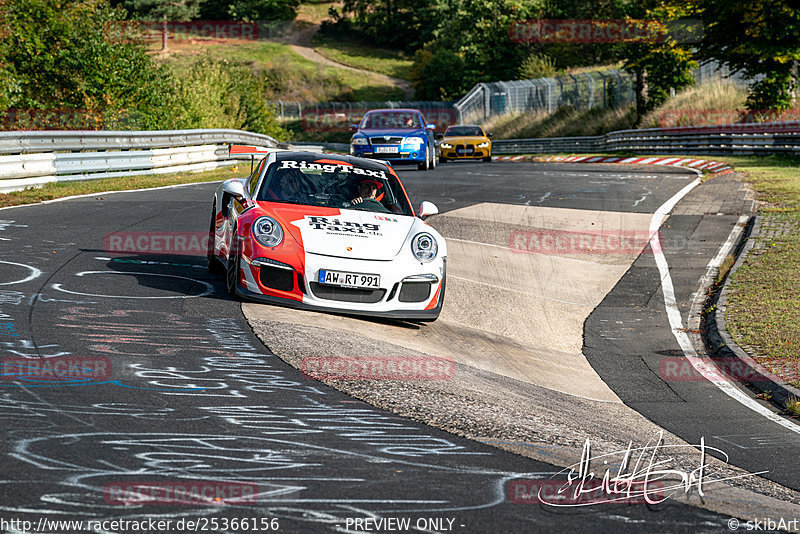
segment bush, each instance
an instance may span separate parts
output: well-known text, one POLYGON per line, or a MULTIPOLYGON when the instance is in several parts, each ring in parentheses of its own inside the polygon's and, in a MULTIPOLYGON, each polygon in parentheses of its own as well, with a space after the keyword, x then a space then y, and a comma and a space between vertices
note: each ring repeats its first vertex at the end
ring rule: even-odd
POLYGON ((143 128, 155 128, 170 122, 171 78, 165 68, 155 66, 141 42, 113 38, 115 26, 122 23, 125 11, 112 9, 106 0, 28 0, 0 5, 7 34, 0 49, 0 65, 4 65, 4 72, 0 73, 0 107, 23 109, 77 109, 88 113, 111 114, 137 111, 143 128))
POLYGON ((415 54, 410 76, 415 89, 415 98, 419 100, 450 100, 459 98, 471 87, 465 76, 465 62, 461 56, 447 49, 440 49, 433 51, 426 49, 420 49, 415 54))
POLYGON ((254 132, 266 134, 281 139, 287 139, 289 135, 278 123, 273 112, 266 105, 266 80, 263 75, 254 74, 247 64, 213 59, 209 56, 203 56, 191 65, 176 73, 179 80, 176 87, 175 110, 176 114, 175 127, 180 129, 203 128, 222 128, 243 129, 254 132))
POLYGON ((782 111, 792 108, 793 101, 792 94, 795 84, 790 73, 775 73, 771 73, 762 80, 755 83, 750 87, 750 92, 746 101, 746 105, 747 109, 755 111, 771 110, 782 111))
POLYGON ((557 75, 557 71, 554 60, 546 54, 540 53, 531 53, 523 62, 519 70, 519 79, 534 79, 548 77, 552 77, 557 75))

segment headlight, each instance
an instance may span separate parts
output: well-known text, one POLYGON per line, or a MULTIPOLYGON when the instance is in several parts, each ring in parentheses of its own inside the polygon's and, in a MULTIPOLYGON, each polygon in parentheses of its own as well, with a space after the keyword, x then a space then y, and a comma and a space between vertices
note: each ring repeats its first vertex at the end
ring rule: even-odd
POLYGON ((411 248, 414 255, 419 261, 428 262, 432 261, 436 256, 438 252, 438 246, 434 237, 428 233, 424 232, 416 235, 411 242, 411 248))
POLYGON ((353 145, 367 145, 368 143, 367 139, 362 137, 354 137, 351 141, 352 146, 353 145))
POLYGON ((440 145, 441 148, 449 149, 453 148, 453 145, 449 143, 441 142, 440 145))
POLYGON ((404 139, 403 144, 408 145, 419 146, 425 143, 425 140, 419 137, 408 137, 404 139))
POLYGON ((487 148, 490 146, 490 142, 488 141, 487 141, 477 145, 478 148, 487 148))
POLYGON ((267 247, 274 247, 278 245, 282 242, 284 235, 283 231, 279 223, 273 218, 266 216, 261 216, 253 223, 252 230, 253 235, 259 243, 267 247))

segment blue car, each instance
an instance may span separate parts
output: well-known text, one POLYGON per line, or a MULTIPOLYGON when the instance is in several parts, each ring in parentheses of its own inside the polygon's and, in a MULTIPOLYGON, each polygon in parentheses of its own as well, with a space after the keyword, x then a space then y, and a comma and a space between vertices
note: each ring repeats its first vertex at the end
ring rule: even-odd
POLYGON ((350 130, 355 132, 351 140, 351 155, 388 161, 393 164, 417 164, 420 170, 433 170, 437 160, 434 133, 434 125, 427 123, 421 111, 413 109, 380 109, 367 112, 358 125, 352 125, 350 130))

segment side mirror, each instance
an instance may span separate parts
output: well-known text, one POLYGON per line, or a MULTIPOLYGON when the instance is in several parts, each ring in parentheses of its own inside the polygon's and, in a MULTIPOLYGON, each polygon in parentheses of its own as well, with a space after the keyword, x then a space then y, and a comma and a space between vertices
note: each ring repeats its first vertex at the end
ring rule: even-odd
POLYGON ((429 216, 435 215, 439 213, 439 211, 435 204, 427 201, 423 201, 420 206, 419 211, 419 217, 423 219, 429 216))
POLYGON ((492 138, 493 134, 490 132, 486 134, 488 138, 492 138))
POLYGON ((351 132, 355 132, 358 130, 358 126, 356 124, 353 124, 349 125, 349 131, 351 132))
POLYGON ((233 197, 239 199, 243 198, 246 196, 244 187, 240 181, 236 180, 230 180, 223 183, 223 192, 228 194, 233 197))
POLYGON ((436 127, 436 125, 431 123, 429 124, 427 124, 426 127, 428 129, 434 130, 436 127))
POLYGON ((443 133, 436 133, 435 136, 436 139, 439 140, 443 139, 444 136, 443 133))

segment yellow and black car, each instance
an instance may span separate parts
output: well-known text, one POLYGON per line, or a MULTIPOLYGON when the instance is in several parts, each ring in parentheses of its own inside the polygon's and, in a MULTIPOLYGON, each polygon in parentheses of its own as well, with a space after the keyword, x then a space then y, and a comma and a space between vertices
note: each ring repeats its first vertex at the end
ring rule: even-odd
POLYGON ((476 125, 456 125, 458 126, 449 126, 441 138, 439 145, 440 153, 439 160, 442 164, 450 160, 471 160, 480 159, 484 161, 491 161, 491 133, 486 134, 481 127, 476 125))

